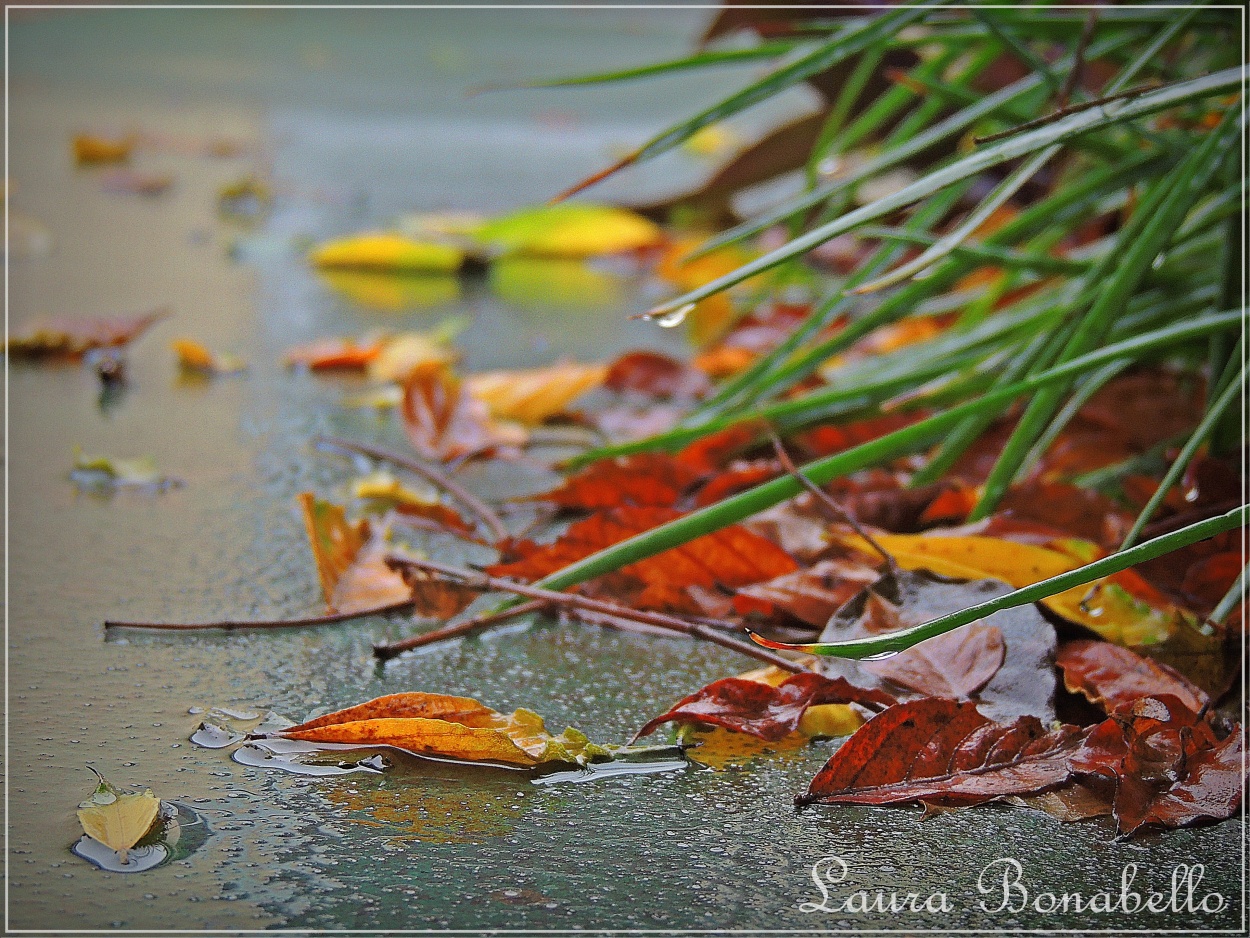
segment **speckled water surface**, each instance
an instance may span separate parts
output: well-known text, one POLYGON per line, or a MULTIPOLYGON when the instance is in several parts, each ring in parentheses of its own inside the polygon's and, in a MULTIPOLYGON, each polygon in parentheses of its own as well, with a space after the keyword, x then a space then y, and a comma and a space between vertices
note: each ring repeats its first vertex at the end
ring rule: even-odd
MULTIPOLYGON (((38 314, 117 312, 168 304, 174 314, 133 347, 130 390, 103 402, 91 374, 77 367, 13 365, 9 371, 8 924, 13 930, 626 929, 1240 929, 1243 828, 1237 823, 1119 843, 1106 823, 1066 826, 1025 810, 986 809, 922 819, 907 809, 792 809, 791 802, 835 744, 721 773, 700 769, 539 786, 524 773, 410 761, 379 775, 306 778, 246 767, 188 742, 206 707, 275 711, 295 719, 392 691, 420 689, 471 695, 501 709, 524 705, 606 741, 622 741, 660 707, 706 682, 750 665, 722 649, 574 627, 516 628, 375 665, 370 644, 407 633, 405 621, 376 619, 287 633, 103 634, 102 619, 270 618, 318 611, 317 586, 293 496, 304 489, 341 500, 356 465, 307 446, 318 432, 398 441, 389 421, 340 406, 354 382, 288 374, 278 364, 282 349, 301 340, 374 328, 419 328, 462 315, 467 368, 516 367, 567 357, 595 360, 638 345, 671 348, 678 338, 626 318, 653 298, 645 282, 553 268, 498 271, 494 281, 365 284, 348 296, 306 270, 300 244, 381 224, 400 211, 455 209, 493 212, 541 200, 677 116, 745 80, 741 68, 603 89, 464 95, 471 85, 631 64, 681 54, 709 13, 702 10, 422 10, 371 11, 58 11, 10 13, 10 209, 51 232, 52 249, 11 258, 10 317, 15 326, 38 314), (69 853, 79 833, 73 810, 94 784, 86 765, 197 812, 209 829, 202 846, 164 866, 133 875, 104 872, 69 853), (1156 914, 996 912, 1001 892, 978 893, 978 874, 998 858, 1017 858, 1032 892, 1118 892, 1126 864, 1137 864, 1136 891, 1167 890, 1177 864, 1204 866, 1194 903, 1219 892, 1229 905, 1221 914, 1193 907, 1156 914), (139 128, 184 141, 226 135, 252 146, 243 156, 210 159, 171 147, 139 155, 137 167, 175 173, 175 190, 158 199, 102 194, 98 174, 73 168, 68 139, 77 129, 139 128), (80 495, 66 477, 74 446, 121 455, 149 453, 187 484, 167 494, 80 495), (167 343, 184 334, 250 358, 247 377, 201 382, 179 378, 167 343), (246 229, 215 217, 217 188, 255 170, 272 179, 278 200, 265 222, 246 229), (890 893, 947 894, 945 913, 854 911, 853 890, 890 893), (830 855, 846 859, 851 874, 822 904, 811 865, 830 855)), ((692 157, 676 155, 603 188, 603 197, 640 199, 680 188, 703 170, 692 157)), ((500 497, 544 484, 544 476, 482 468, 464 476, 481 493, 500 497)), ((798 91, 773 112, 803 108, 798 91)))

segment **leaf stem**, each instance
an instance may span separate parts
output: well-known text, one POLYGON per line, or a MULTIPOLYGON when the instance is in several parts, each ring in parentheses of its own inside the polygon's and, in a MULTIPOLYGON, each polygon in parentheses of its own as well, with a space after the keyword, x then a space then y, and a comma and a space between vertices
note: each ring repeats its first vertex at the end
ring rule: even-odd
POLYGON ((336 623, 373 615, 378 615, 411 608, 413 604, 410 600, 355 611, 279 620, 247 621, 241 620, 229 620, 201 623, 138 622, 134 621, 106 620, 103 624, 105 629, 123 628, 180 631, 205 630, 237 630, 291 628, 317 626, 336 623))

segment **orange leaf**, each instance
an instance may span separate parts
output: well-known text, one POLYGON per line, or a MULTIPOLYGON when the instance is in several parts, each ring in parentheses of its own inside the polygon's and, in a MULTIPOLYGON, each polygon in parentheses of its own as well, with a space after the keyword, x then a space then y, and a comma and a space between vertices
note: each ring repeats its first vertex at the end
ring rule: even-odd
POLYGON ((518 445, 524 441, 523 432, 509 430, 492 421, 485 404, 471 396, 449 369, 441 363, 430 362, 415 367, 404 384, 401 411, 402 425, 414 449, 425 458, 441 461, 448 461, 477 454, 503 446, 518 445))
POLYGON ((369 522, 362 520, 353 525, 347 521, 342 507, 318 499, 306 491, 298 496, 328 611, 332 613, 356 611, 401 603, 411 600, 411 592, 399 575, 385 565, 386 546, 372 536, 369 522))
POLYGON ((304 366, 312 370, 363 370, 380 354, 385 343, 380 339, 359 344, 352 338, 331 338, 320 340, 288 350, 284 356, 284 363, 288 366, 304 366))
POLYGON ((500 371, 476 374, 466 378, 464 384, 469 394, 486 404, 493 418, 505 420, 514 420, 526 424, 539 424, 563 410, 578 397, 602 384, 609 368, 603 365, 584 365, 571 362, 561 362, 548 367, 518 371, 500 371))

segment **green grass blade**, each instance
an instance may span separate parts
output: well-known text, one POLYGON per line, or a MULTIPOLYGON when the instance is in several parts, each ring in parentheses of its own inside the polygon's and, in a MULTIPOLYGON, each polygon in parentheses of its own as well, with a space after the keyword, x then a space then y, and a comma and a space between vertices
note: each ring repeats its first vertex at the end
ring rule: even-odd
POLYGON ((1250 508, 1244 505, 1224 514, 1188 526, 1073 570, 913 627, 868 638, 836 642, 795 645, 763 640, 752 633, 751 637, 764 647, 797 651, 820 656, 859 659, 895 653, 1003 610, 1025 605, 1108 576, 1189 545, 1245 525, 1250 514, 1250 508))
MULTIPOLYGON (((1049 274, 1080 274, 1086 272, 1091 266, 1089 261, 1073 260, 1040 253, 1029 253, 994 247, 985 242, 972 242, 964 241, 951 252, 955 256, 1010 270, 1028 271, 1049 274)), ((888 226, 867 226, 859 230, 859 235, 864 238, 903 242, 923 246, 933 245, 940 239, 936 236, 888 226)))
MULTIPOLYGON (((869 442, 805 465, 802 472, 818 485, 905 454, 932 443, 934 439, 980 409, 1017 398, 1048 383, 1064 379, 1116 359, 1137 357, 1149 350, 1199 338, 1238 321, 1239 311, 1203 316, 1115 344, 943 412, 869 442)), ((748 490, 630 538, 587 557, 539 581, 541 587, 561 590, 662 552, 742 520, 798 494, 803 488, 793 477, 785 476, 748 490)))
POLYGON ((713 66, 753 63, 766 59, 773 59, 790 53, 797 48, 796 43, 785 41, 772 41, 749 48, 706 51, 682 58, 625 69, 554 79, 542 79, 495 87, 486 90, 498 90, 573 87, 618 82, 651 77, 713 66))
POLYGON ((990 168, 1091 131, 1147 115, 1196 99, 1233 91, 1240 86, 1241 70, 1234 68, 1144 93, 1138 97, 1111 102, 1101 107, 1073 114, 1046 126, 1022 133, 975 152, 910 184, 897 192, 879 199, 793 240, 787 244, 713 281, 654 308, 650 315, 659 317, 706 298, 782 264, 855 227, 906 207, 952 184, 974 176, 990 168))

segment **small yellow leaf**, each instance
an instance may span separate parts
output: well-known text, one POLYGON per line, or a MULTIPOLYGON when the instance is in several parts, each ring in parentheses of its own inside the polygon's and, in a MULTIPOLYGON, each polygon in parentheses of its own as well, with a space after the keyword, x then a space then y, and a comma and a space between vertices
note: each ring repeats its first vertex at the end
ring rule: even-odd
POLYGON ((528 370, 488 372, 466 377, 464 384, 470 395, 486 404, 493 418, 504 420, 512 420, 531 425, 540 423, 563 410, 578 397, 602 384, 608 372, 607 365, 586 365, 570 362, 562 362, 548 367, 528 370))
POLYGON ((741 137, 732 129, 721 123, 714 123, 700 129, 682 144, 682 149, 698 157, 709 158, 718 156, 738 146, 741 142, 741 137))
POLYGON ((171 344, 177 356, 180 367, 188 370, 205 374, 233 374, 245 371, 247 367, 246 362, 237 356, 226 353, 214 353, 202 344, 194 340, 178 339, 171 344))
POLYGON ((488 222, 476 230, 475 237, 490 250, 497 253, 551 257, 578 258, 627 252, 659 244, 663 236, 657 225, 634 212, 613 206, 586 204, 558 204, 518 210, 488 222))
POLYGON ((159 816, 160 802, 149 789, 141 794, 124 794, 100 776, 98 786, 90 798, 79 806, 77 814, 85 834, 117 852, 122 861, 126 861, 127 851, 148 833, 159 816))
POLYGON ((76 162, 81 165, 90 165, 125 162, 130 158, 136 142, 133 137, 112 139, 86 134, 80 134, 73 139, 73 146, 76 162))
POLYGON ((455 273, 464 262, 464 251, 448 245, 417 241, 392 232, 377 232, 364 234, 325 243, 314 249, 310 256, 311 263, 318 268, 336 268, 402 272, 455 273))
POLYGON ((440 333, 407 332, 396 335, 385 341, 377 355, 367 365, 368 376, 375 381, 404 381, 417 367, 429 364, 451 364, 457 359, 458 353, 440 333))

